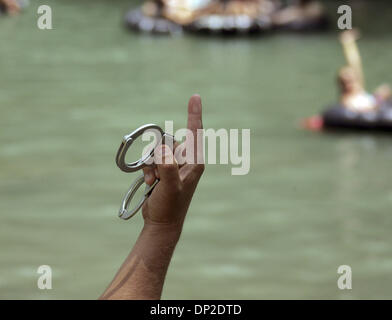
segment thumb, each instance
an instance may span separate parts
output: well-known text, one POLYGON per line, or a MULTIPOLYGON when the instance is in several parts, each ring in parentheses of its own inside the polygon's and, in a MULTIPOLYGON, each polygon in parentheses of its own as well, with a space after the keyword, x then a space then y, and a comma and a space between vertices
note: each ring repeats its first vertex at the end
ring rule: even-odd
POLYGON ((167 186, 178 186, 180 181, 178 165, 173 154, 172 150, 165 144, 160 144, 162 145, 157 146, 154 153, 154 163, 156 164, 160 179, 161 183, 167 186))

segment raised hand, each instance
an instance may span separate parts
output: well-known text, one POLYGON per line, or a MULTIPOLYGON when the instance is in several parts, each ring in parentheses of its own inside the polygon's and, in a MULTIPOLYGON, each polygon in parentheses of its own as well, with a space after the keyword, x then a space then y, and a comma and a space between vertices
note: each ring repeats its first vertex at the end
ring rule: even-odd
POLYGON ((161 180, 154 189, 151 195, 143 206, 143 215, 146 224, 166 224, 182 226, 184 220, 194 192, 201 176, 204 170, 204 163, 199 163, 202 158, 203 148, 202 139, 197 139, 198 129, 202 129, 202 109, 201 100, 199 95, 193 95, 190 99, 188 105, 188 134, 185 141, 182 145, 175 144, 173 151, 166 145, 161 145, 157 147, 154 153, 155 162, 158 163, 155 167, 146 167, 143 169, 145 177, 145 182, 150 185, 157 179, 161 180), (181 150, 193 150, 192 158, 188 161, 179 165, 174 154, 178 147, 181 150))

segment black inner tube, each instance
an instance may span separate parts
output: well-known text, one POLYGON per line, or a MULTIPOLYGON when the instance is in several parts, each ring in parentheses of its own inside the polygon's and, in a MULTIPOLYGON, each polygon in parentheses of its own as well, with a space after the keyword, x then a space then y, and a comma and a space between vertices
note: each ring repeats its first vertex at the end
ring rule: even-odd
POLYGON ((348 129, 373 130, 392 131, 392 101, 389 101, 382 104, 377 110, 364 112, 351 111, 340 104, 337 104, 329 108, 322 113, 323 122, 325 128, 348 129))

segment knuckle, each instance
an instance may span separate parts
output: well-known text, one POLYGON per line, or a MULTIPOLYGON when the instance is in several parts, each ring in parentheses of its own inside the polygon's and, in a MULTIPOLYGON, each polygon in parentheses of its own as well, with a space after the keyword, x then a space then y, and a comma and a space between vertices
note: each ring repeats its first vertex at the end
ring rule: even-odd
POLYGON ((184 182, 187 184, 194 185, 195 183, 197 184, 201 177, 205 169, 204 163, 199 165, 194 165, 185 178, 184 182))
POLYGON ((161 164, 161 166, 162 170, 167 171, 172 171, 176 169, 176 165, 173 161, 172 163, 169 162, 161 164))
POLYGON ((200 164, 196 165, 194 169, 196 173, 197 173, 201 176, 204 173, 205 169, 205 165, 203 164, 200 164))
POLYGON ((179 196, 182 192, 182 188, 181 184, 177 183, 174 183, 172 186, 172 193, 177 196, 179 196))

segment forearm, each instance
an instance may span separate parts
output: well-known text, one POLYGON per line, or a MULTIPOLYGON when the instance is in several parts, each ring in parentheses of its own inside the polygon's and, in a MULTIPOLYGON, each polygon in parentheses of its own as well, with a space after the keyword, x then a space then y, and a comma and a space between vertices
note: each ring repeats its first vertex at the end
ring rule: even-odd
MULTIPOLYGON (((160 144, 155 147, 153 157, 155 166, 144 166, 143 173, 147 184, 151 185, 156 179, 160 179, 153 191, 144 204, 142 210, 145 225, 134 247, 109 286, 100 298, 105 299, 160 299, 166 274, 173 253, 180 236, 186 215, 198 182, 204 170, 204 164, 183 163, 179 167, 174 154, 175 150, 164 144, 160 144)), ((185 150, 195 150, 195 159, 199 159, 199 155, 203 155, 203 146, 202 142, 194 144, 195 139, 198 135, 198 130, 202 128, 202 109, 200 95, 193 95, 190 99, 188 105, 188 130, 192 135, 187 134, 185 145, 185 150)))
POLYGON ((134 247, 113 280, 100 299, 160 299, 167 270, 173 253, 181 233, 182 226, 171 226, 146 224, 143 229, 134 247))

